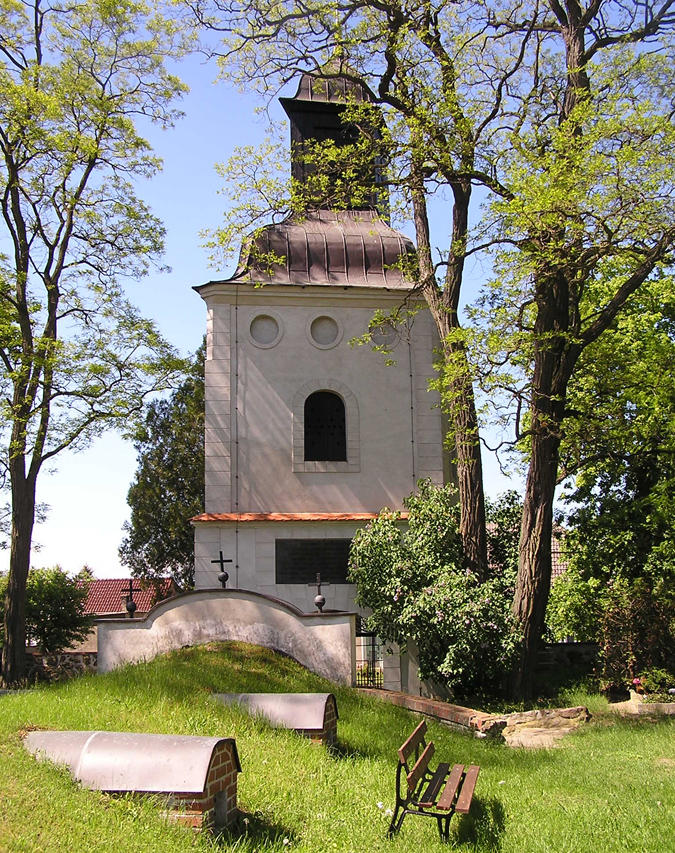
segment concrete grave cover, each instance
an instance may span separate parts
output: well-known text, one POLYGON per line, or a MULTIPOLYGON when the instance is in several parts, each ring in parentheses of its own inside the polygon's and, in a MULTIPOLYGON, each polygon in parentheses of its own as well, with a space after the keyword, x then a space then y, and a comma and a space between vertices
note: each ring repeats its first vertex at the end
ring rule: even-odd
MULTIPOLYGON (((327 703, 331 697, 335 703, 335 697, 330 693, 262 693, 228 694, 214 694, 215 698, 226 704, 238 704, 253 714, 260 714, 276 725, 286 728, 318 731, 323 730, 327 703)), ((337 703, 335 705, 337 717, 337 703)))
POLYGON ((235 741, 231 738, 203 737, 93 731, 33 731, 26 736, 24 744, 29 752, 39 757, 43 756, 56 763, 66 765, 77 780, 90 789, 114 792, 137 792, 142 793, 178 792, 186 794, 201 794, 205 789, 212 756, 217 746, 223 742, 231 744, 237 770, 241 771, 235 741))

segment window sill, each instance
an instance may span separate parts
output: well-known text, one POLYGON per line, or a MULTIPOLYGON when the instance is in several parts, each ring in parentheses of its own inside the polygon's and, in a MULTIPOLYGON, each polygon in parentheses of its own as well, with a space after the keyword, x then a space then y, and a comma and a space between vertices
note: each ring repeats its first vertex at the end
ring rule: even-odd
POLYGON ((293 461, 292 467, 293 473, 356 473, 360 472, 360 465, 358 462, 338 461, 306 461, 308 462, 293 461))

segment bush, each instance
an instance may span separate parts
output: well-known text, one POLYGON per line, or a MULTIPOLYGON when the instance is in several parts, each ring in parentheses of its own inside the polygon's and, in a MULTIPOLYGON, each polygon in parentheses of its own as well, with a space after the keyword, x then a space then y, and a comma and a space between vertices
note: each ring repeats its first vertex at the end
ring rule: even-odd
POLYGON ((665 580, 653 586, 645 578, 632 581, 620 579, 612 583, 607 592, 607 599, 600 626, 601 664, 601 678, 605 686, 628 686, 642 674, 651 670, 665 670, 672 677, 675 673, 675 588, 665 580))
MULTIPOLYGON (((456 494, 452 487, 436 488, 427 481, 418 483, 419 493, 406 498, 405 506, 409 513, 408 530, 402 533, 398 513, 385 510, 354 538, 350 555, 350 579, 357 584, 357 603, 373 610, 367 626, 385 641, 395 642, 404 649, 409 639, 418 646, 421 677, 445 684, 458 695, 467 696, 479 692, 498 693, 503 678, 511 665, 516 643, 512 628, 511 605, 513 593, 514 571, 511 565, 493 565, 493 575, 482 583, 465 567, 459 533, 459 513, 456 494)), ((506 563, 512 563, 512 548, 503 544, 492 551, 503 553, 506 563)), ((506 514, 512 527, 513 513, 506 514)), ((493 531, 493 539, 500 537, 493 531)))
MULTIPOLYGON (((39 646, 44 652, 54 652, 62 650, 87 637, 93 624, 93 617, 84 615, 89 583, 93 577, 86 566, 76 577, 71 577, 59 567, 50 568, 31 569, 28 576, 26 595, 26 619, 28 644, 39 646)), ((4 608, 8 576, 0 574, 0 639, 4 638, 4 608)))
POLYGON ((643 693, 648 701, 659 702, 670 702, 675 701, 675 696, 670 691, 674 689, 675 681, 675 677, 672 672, 662 669, 654 668, 645 671, 633 682, 638 690, 643 693))
POLYGON ((576 568, 572 567, 556 579, 552 585, 547 608, 546 621, 549 639, 555 642, 562 642, 571 637, 580 642, 598 642, 605 600, 602 580, 595 578, 585 579, 576 568))

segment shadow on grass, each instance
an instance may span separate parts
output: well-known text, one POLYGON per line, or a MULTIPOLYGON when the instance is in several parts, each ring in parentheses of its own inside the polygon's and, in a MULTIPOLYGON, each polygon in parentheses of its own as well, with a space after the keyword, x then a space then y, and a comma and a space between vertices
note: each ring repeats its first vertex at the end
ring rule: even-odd
POLYGON ((249 849, 253 851, 262 850, 282 849, 296 840, 295 832, 279 823, 268 821, 261 812, 251 813, 240 812, 235 825, 232 829, 224 829, 217 833, 214 838, 217 847, 231 849, 234 844, 235 849, 244 851, 249 849))
POLYGON ((488 799, 474 798, 471 804, 471 810, 470 814, 463 816, 459 822, 456 837, 456 844, 468 844, 477 849, 491 853, 499 853, 502 848, 502 839, 505 828, 505 812, 501 802, 493 798, 488 799))
POLYGON ((371 758, 377 758, 381 757, 381 751, 376 749, 370 750, 366 750, 356 747, 341 739, 338 742, 326 747, 327 754, 332 758, 338 760, 350 760, 371 758))

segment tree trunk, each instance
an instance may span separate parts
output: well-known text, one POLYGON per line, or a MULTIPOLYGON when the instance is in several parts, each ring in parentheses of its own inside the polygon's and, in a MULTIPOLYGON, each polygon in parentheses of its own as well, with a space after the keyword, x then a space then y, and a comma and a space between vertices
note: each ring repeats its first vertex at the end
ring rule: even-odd
POLYGON ((520 536, 518 576, 513 604, 513 613, 522 632, 521 654, 513 682, 513 693, 517 698, 530 696, 539 643, 542 635, 551 582, 551 545, 554 501, 568 382, 576 359, 576 348, 570 347, 567 338, 570 322, 570 285, 563 272, 548 276, 543 276, 536 282, 537 306, 534 334, 534 359, 530 407, 531 423, 530 455, 520 536))
POLYGON ((522 632, 521 655, 515 675, 513 690, 515 696, 524 697, 531 695, 539 643, 543 632, 552 572, 551 557, 551 543, 553 528, 553 506, 557 476, 559 439, 551 434, 534 437, 525 493, 519 549, 519 568, 513 608, 514 614, 522 632))
POLYGON ((488 572, 486 522, 481 451, 474 393, 464 347, 459 343, 447 343, 453 327, 458 329, 459 323, 452 325, 447 314, 441 313, 436 319, 439 332, 446 338, 443 347, 446 363, 454 363, 455 377, 448 377, 449 412, 455 444, 457 473, 460 502, 460 532, 464 554, 467 563, 481 581, 487 579, 488 572))
POLYGON ((25 616, 26 588, 30 562, 30 553, 35 514, 35 478, 23 475, 23 458, 15 459, 10 462, 10 468, 12 479, 12 527, 9 577, 5 603, 4 628, 5 637, 2 652, 2 678, 6 685, 18 684, 25 676, 26 666, 26 623, 25 616))
POLYGON ((435 322, 443 350, 448 391, 445 395, 455 446, 460 507, 460 535, 467 565, 484 581, 488 575, 487 542, 483 478, 478 425, 472 381, 464 345, 457 333, 460 329, 458 308, 463 275, 471 185, 453 187, 455 197, 451 251, 443 291, 438 286, 431 256, 431 246, 426 197, 420 171, 412 187, 414 215, 422 290, 435 322))

